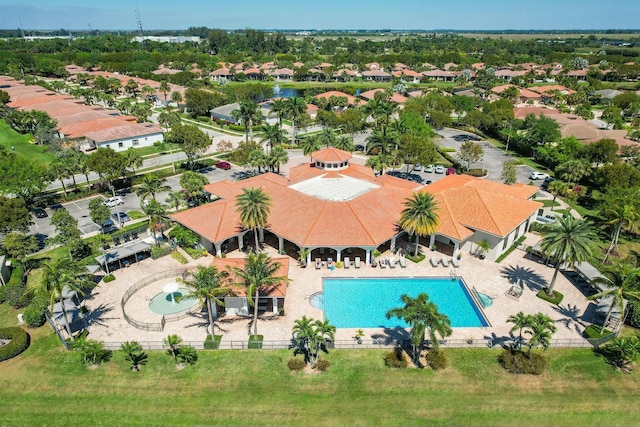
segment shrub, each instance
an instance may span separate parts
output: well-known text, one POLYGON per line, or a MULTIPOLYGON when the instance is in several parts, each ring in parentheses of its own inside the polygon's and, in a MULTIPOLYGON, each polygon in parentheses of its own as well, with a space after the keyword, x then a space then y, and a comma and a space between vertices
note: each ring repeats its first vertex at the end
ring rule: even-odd
POLYGON ((222 337, 221 335, 215 335, 214 339, 212 341, 211 335, 207 335, 204 345, 204 349, 218 349, 221 341, 222 337))
POLYGON ((584 336, 588 339, 599 339, 612 334, 612 331, 605 329, 603 334, 602 331, 602 326, 592 324, 587 327, 583 333, 584 336))
POLYGON ((248 348, 251 349, 260 349, 262 348, 263 340, 263 335, 250 335, 249 337, 248 344, 248 348))
POLYGON ((526 238, 524 235, 519 238, 502 254, 496 259, 496 262, 499 263, 518 247, 526 238))
POLYGON ((422 261, 426 258, 426 255, 422 253, 419 253, 418 256, 414 256, 411 254, 405 254, 405 258, 409 259, 410 260, 415 263, 418 263, 422 261))
POLYGON ((316 364, 316 369, 322 372, 323 372, 327 371, 330 365, 330 363, 328 360, 324 359, 319 359, 316 364))
POLYGON ((297 372, 302 370, 306 365, 306 363, 301 359, 296 357, 292 357, 288 362, 287 365, 289 369, 297 372))
POLYGON ((171 253, 171 248, 167 246, 163 246, 153 245, 151 249, 151 255, 152 259, 157 259, 162 257, 171 253))
POLYGON ((448 360, 446 354, 443 350, 430 350, 426 356, 427 363, 430 368, 434 370, 440 370, 446 368, 448 365, 448 360))
POLYGON ((403 369, 407 368, 408 364, 407 360, 403 356, 403 350, 400 348, 396 348, 393 350, 385 353, 384 356, 385 365, 390 368, 403 369))
POLYGON ((27 332, 19 327, 16 326, 12 327, 0 328, 0 339, 7 340, 12 340, 0 348, 0 362, 14 357, 25 351, 30 346, 30 338, 27 332))
POLYGON ((188 261, 179 251, 175 250, 174 249, 171 253, 172 258, 176 259, 179 263, 183 264, 187 264, 189 262, 188 261))
POLYGON ((636 328, 640 328, 640 303, 633 300, 629 300, 628 303, 629 313, 626 319, 626 323, 627 323, 631 326, 636 328))
POLYGON ((465 174, 470 175, 476 177, 482 177, 486 176, 486 172, 482 169, 473 168, 465 172, 465 174))
POLYGON ((26 289, 26 282, 24 279, 24 270, 23 266, 19 265, 12 271, 9 281, 2 289, 2 294, 0 298, 0 301, 6 301, 15 308, 20 308, 26 306, 30 301, 26 300, 24 297, 26 289))
POLYGON ((193 346, 188 345, 180 347, 178 351, 177 357, 180 363, 187 365, 193 365, 197 362, 198 358, 198 354, 196 350, 193 346))
POLYGON ((115 280, 115 276, 111 273, 110 273, 103 278, 103 282, 106 283, 110 282, 115 280))
POLYGON ((193 259, 196 260, 202 257, 207 255, 207 253, 206 249, 202 249, 186 248, 183 247, 184 251, 193 259))
POLYGON ((23 314, 23 318, 25 322, 28 326, 33 328, 38 327, 43 325, 45 321, 45 312, 47 308, 48 304, 47 298, 41 295, 37 295, 39 296, 34 297, 30 303, 25 309, 23 314))
POLYGON ((500 364, 509 372, 515 374, 522 374, 539 375, 543 373, 547 363, 546 357, 539 353, 533 352, 530 357, 522 351, 510 349, 500 354, 498 358, 500 364))

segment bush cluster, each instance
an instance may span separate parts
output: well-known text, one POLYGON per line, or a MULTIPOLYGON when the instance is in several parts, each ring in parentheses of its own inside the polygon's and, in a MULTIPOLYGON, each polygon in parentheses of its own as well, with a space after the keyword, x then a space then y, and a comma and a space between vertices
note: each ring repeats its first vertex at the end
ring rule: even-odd
POLYGON ((446 368, 448 365, 448 360, 446 354, 443 350, 430 350, 426 356, 426 360, 429 367, 434 370, 440 370, 446 368))
POLYGON ((204 345, 204 349, 218 349, 221 341, 222 337, 221 335, 215 335, 215 339, 213 340, 212 341, 211 335, 207 335, 204 345))
POLYGON ((403 356, 403 352, 401 348, 396 348, 393 350, 385 353, 384 356, 385 365, 390 368, 404 369, 408 367, 408 363, 403 356))
POLYGON ((519 238, 502 254, 496 259, 496 262, 499 263, 518 247, 526 238, 524 235, 519 238))
POLYGON ((188 261, 179 251, 175 250, 171 252, 171 254, 172 258, 176 259, 179 263, 183 264, 187 264, 188 262, 188 261))
POLYGON ((49 302, 45 295, 38 295, 33 298, 29 304, 25 309, 23 313, 23 319, 28 326, 33 328, 38 327, 43 325, 45 321, 45 312, 47 309, 49 302))
POLYGON ((323 372, 327 371, 330 365, 330 363, 328 360, 324 359, 319 359, 316 364, 316 369, 317 369, 322 372, 323 372))
POLYGON ((103 282, 106 283, 110 282, 115 280, 115 276, 114 275, 110 273, 103 278, 103 282))
POLYGON ((24 276, 24 267, 18 264, 12 271, 10 279, 5 286, 0 288, 0 302, 7 302, 16 309, 24 307, 30 303, 30 295, 24 291, 26 291, 26 282, 24 276))
POLYGON ((509 372, 515 374, 522 374, 539 375, 543 373, 547 364, 546 358, 541 353, 533 353, 529 356, 522 351, 518 350, 509 349, 500 354, 498 358, 500 364, 509 372))
POLYGON ((296 357, 292 357, 288 362, 287 365, 289 369, 297 372, 302 370, 306 365, 306 363, 301 359, 296 357))
POLYGON ((168 246, 163 246, 153 245, 151 249, 151 255, 152 259, 157 259, 170 253, 171 253, 171 248, 168 246))
POLYGON ((11 340, 10 342, 0 347, 0 362, 9 359, 18 355, 25 351, 30 346, 30 339, 28 333, 21 328, 16 326, 17 327, 12 327, 0 328, 0 339, 7 340, 11 340))
POLYGON ((626 319, 626 323, 627 323, 631 326, 636 328, 640 328, 640 303, 633 300, 629 300, 628 305, 629 313, 626 319))

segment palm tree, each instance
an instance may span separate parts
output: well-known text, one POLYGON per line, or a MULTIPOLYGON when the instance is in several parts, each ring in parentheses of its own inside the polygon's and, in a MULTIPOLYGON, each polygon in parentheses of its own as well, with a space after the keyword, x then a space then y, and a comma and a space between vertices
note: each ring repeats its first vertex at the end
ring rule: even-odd
POLYGON ((286 105, 286 111, 290 118, 292 122, 292 135, 293 139, 292 143, 296 144, 295 143, 296 139, 296 130, 295 126, 297 118, 305 112, 307 108, 307 103, 301 98, 297 97, 287 98, 286 105))
POLYGON ((337 139, 337 135, 333 129, 326 127, 322 129, 321 133, 317 135, 317 137, 319 144, 324 145, 328 148, 335 145, 337 139))
POLYGON ((589 163, 586 159, 572 159, 574 160, 569 160, 563 163, 558 166, 558 173, 561 178, 566 181, 569 188, 572 188, 572 183, 576 183, 584 177, 589 175, 591 171, 591 167, 589 163))
POLYGON ((166 80, 162 80, 159 87, 159 91, 163 93, 164 99, 165 101, 165 105, 167 105, 167 93, 171 92, 170 91, 170 88, 168 83, 166 80))
POLYGON ((144 353, 141 345, 136 341, 127 341, 122 343, 120 347, 125 354, 125 359, 131 363, 131 370, 136 372, 140 370, 140 366, 146 365, 148 358, 148 354, 144 353))
POLYGON ((567 264, 572 267, 575 263, 586 262, 592 255, 592 250, 595 238, 595 234, 590 224, 582 219, 577 219, 569 215, 568 216, 559 218, 557 223, 546 225, 541 231, 543 237, 540 242, 540 247, 543 254, 548 258, 555 262, 555 270, 550 285, 545 289, 549 296, 553 296, 553 290, 561 264, 567 264))
POLYGON ((273 149, 267 157, 267 161, 272 170, 272 171, 277 170, 278 175, 280 172, 280 165, 288 163, 289 157, 287 152, 282 146, 278 146, 273 149))
POLYGON ((142 182, 137 190, 136 188, 136 194, 141 198, 139 199, 144 200, 150 195, 156 201, 156 193, 171 190, 170 186, 166 184, 166 179, 159 176, 155 173, 143 175, 142 182))
POLYGON ((271 203, 271 199, 262 188, 250 187, 252 188, 243 188, 243 193, 236 197, 236 209, 239 214, 241 223, 244 229, 254 229, 255 245, 255 253, 259 252, 258 230, 264 228, 267 224, 271 203))
POLYGON ((608 323, 613 309, 617 307, 623 310, 623 299, 631 299, 640 300, 640 292, 638 289, 638 282, 640 278, 640 268, 633 267, 626 263, 618 263, 602 272, 603 276, 593 279, 593 283, 601 286, 602 291, 589 297, 588 300, 598 299, 609 296, 612 297, 611 304, 607 312, 601 332, 603 335, 608 323))
POLYGON ((611 235, 611 242, 602 262, 606 262, 613 249, 617 246, 620 234, 623 229, 633 230, 636 224, 640 219, 640 212, 638 199, 639 193, 637 189, 618 189, 607 193, 604 198, 601 210, 602 215, 606 218, 605 224, 613 227, 611 235))
POLYGON ((352 138, 349 137, 345 135, 342 135, 338 137, 334 143, 334 147, 343 150, 352 152, 355 148, 352 138))
POLYGON ((548 316, 542 313, 538 313, 530 316, 530 322, 527 329, 525 333, 531 336, 528 343, 528 355, 530 357, 533 346, 541 346, 546 350, 550 345, 550 341, 552 336, 557 330, 553 320, 548 316))
POLYGON ((281 130, 282 127, 282 118, 283 116, 286 112, 287 105, 286 101, 282 98, 278 98, 273 100, 272 99, 272 103, 271 112, 275 113, 278 119, 278 125, 281 130))
POLYGON ((271 150, 275 145, 283 143, 287 141, 286 137, 280 126, 276 124, 272 125, 266 124, 262 126, 263 137, 260 142, 267 142, 271 150))
POLYGON ((185 194, 181 191, 173 191, 168 194, 168 196, 165 200, 166 204, 167 203, 177 211, 180 207, 186 200, 185 198, 185 194))
POLYGON ((379 154, 385 154, 389 153, 396 144, 395 136, 390 132, 387 131, 387 127, 382 130, 383 131, 375 130, 366 139, 367 145, 365 148, 365 154, 375 148, 379 154))
POLYGON ((233 118, 244 125, 245 131, 245 142, 247 142, 250 135, 253 140, 253 126, 259 124, 262 120, 262 114, 257 103, 249 100, 239 102, 239 109, 232 111, 233 118))
POLYGON ((405 200, 404 204, 405 208, 402 210, 399 222, 400 227, 406 231, 411 235, 416 235, 416 247, 414 256, 418 256, 419 246, 419 237, 429 235, 433 233, 439 223, 439 219, 437 215, 438 205, 432 194, 425 192, 417 192, 405 200))
POLYGON ((181 93, 177 91, 173 91, 171 94, 171 101, 177 104, 179 104, 183 102, 183 97, 181 93))
POLYGON ((217 316, 216 305, 225 305, 221 298, 232 294, 232 290, 228 287, 229 281, 229 276, 227 271, 218 271, 217 266, 212 266, 206 267, 202 266, 198 266, 197 271, 191 273, 192 280, 186 281, 182 281, 192 289, 186 295, 179 298, 188 298, 192 297, 197 298, 203 308, 206 307, 209 324, 211 326, 210 335, 213 343, 215 339, 215 327, 214 320, 217 316))
POLYGON ((525 314, 521 311, 515 315, 512 315, 507 318, 507 323, 512 323, 515 325, 511 328, 510 333, 513 334, 517 330, 519 334, 518 338, 515 343, 516 348, 520 348, 522 343, 522 335, 524 329, 530 326, 531 322, 531 316, 525 314))
POLYGON ((42 263, 43 275, 41 286, 48 296, 50 301, 50 310, 53 314, 55 302, 60 301, 63 314, 65 321, 65 326, 71 340, 74 340, 70 327, 70 323, 63 296, 64 291, 69 291, 84 295, 84 289, 93 286, 94 283, 89 279, 89 275, 85 267, 80 265, 69 257, 64 257, 55 261, 42 263))
POLYGON ((163 339, 164 346, 168 347, 167 353, 171 355, 176 363, 181 346, 182 338, 175 334, 170 335, 163 339))
POLYGON ((257 336, 257 325, 258 309, 259 293, 267 287, 271 287, 283 282, 288 281, 288 278, 284 276, 274 276, 280 267, 280 263, 276 262, 272 262, 268 255, 264 253, 250 253, 245 260, 245 264, 243 269, 235 267, 231 269, 240 280, 240 284, 246 287, 248 300, 249 304, 254 307, 254 317, 253 321, 254 331, 254 336, 257 336))
POLYGON ((314 369, 319 358, 320 349, 326 351, 326 345, 327 339, 334 339, 336 328, 328 323, 328 320, 323 321, 310 319, 304 316, 300 319, 296 320, 292 332, 293 339, 295 343, 296 349, 304 354, 305 362, 309 362, 314 369))
POLYGON ((418 361, 420 354, 420 350, 425 337, 425 331, 429 329, 429 336, 435 352, 439 351, 439 344, 436 333, 442 338, 452 335, 449 318, 445 315, 439 312, 436 305, 429 301, 427 293, 421 293, 415 299, 405 294, 400 297, 405 306, 389 310, 386 314, 387 318, 395 317, 403 320, 411 326, 411 341, 413 352, 414 362, 418 361))
POLYGON ((157 236, 157 231, 162 229, 164 225, 164 221, 167 216, 166 210, 163 205, 158 202, 154 199, 151 199, 143 208, 144 213, 149 216, 149 227, 153 230, 155 242, 158 247, 159 243, 157 236))
POLYGON ((309 156, 316 151, 318 151, 321 147, 320 141, 315 137, 312 136, 302 139, 300 146, 305 156, 309 156))
POLYGON ((558 180, 554 180, 548 184, 548 192, 553 195, 552 210, 553 212, 554 208, 556 199, 558 196, 566 193, 568 189, 568 185, 563 182, 558 180))

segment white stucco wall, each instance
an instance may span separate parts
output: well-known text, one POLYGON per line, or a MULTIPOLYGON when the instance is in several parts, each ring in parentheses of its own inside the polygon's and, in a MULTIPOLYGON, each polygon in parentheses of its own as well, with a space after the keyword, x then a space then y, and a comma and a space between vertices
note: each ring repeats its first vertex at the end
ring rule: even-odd
POLYGON ((152 146, 154 143, 163 141, 163 134, 161 131, 160 133, 121 139, 105 142, 98 144, 97 143, 97 147, 107 147, 119 152, 124 151, 132 147, 137 148, 152 146))

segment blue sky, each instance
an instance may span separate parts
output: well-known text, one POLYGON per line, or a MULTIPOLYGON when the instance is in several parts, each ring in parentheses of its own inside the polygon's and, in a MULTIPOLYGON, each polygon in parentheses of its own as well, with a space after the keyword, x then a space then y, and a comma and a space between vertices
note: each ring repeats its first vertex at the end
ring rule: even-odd
POLYGON ((568 29, 627 29, 640 27, 640 2, 636 0, 384 0, 323 0, 319 1, 287 0, 97 0, 0 0, 0 29, 15 29, 21 26, 26 29, 88 29, 88 23, 95 29, 131 30, 136 28, 136 9, 139 10, 144 29, 185 29, 190 26, 206 26, 210 28, 235 29, 243 28, 266 29, 410 29, 431 30, 435 29, 480 30, 525 29, 557 30, 568 29))

